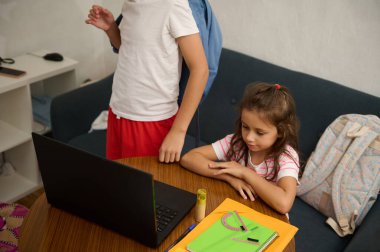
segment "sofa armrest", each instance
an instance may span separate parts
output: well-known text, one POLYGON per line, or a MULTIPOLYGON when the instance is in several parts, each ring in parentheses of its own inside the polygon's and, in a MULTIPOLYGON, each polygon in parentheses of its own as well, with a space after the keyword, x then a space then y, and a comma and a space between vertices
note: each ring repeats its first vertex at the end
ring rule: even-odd
POLYGON ((355 232, 353 237, 347 246, 344 251, 347 252, 365 251, 368 252, 378 252, 380 245, 380 236, 379 238, 380 230, 380 202, 379 197, 372 207, 359 227, 355 232))
POLYGON ((76 89, 53 98, 51 105, 51 110, 52 136, 56 139, 67 143, 72 138, 85 133, 90 130, 93 120, 98 116, 101 111, 108 109, 112 89, 113 73, 105 78, 98 81, 92 84, 76 89))

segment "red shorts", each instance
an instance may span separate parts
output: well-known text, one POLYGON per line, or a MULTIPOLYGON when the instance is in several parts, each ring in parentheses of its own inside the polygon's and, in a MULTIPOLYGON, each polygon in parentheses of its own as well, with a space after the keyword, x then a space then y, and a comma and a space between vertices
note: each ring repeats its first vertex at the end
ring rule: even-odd
POLYGON ((108 159, 114 160, 128 157, 149 156, 159 156, 159 149, 164 139, 171 128, 175 118, 175 116, 165 120, 149 122, 134 121, 123 118, 118 118, 112 111, 110 107, 109 109, 107 130, 106 153, 107 160, 108 159))

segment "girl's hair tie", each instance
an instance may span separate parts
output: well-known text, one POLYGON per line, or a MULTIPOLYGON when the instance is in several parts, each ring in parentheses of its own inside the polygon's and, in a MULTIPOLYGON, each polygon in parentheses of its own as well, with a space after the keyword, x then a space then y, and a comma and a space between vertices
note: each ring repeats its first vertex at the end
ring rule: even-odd
POLYGON ((281 85, 279 84, 274 84, 276 88, 276 90, 280 90, 281 89, 281 85))

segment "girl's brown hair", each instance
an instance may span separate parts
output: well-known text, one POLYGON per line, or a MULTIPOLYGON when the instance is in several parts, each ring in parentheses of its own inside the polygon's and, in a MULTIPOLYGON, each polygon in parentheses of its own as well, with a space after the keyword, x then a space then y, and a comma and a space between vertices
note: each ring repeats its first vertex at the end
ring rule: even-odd
POLYGON ((239 118, 237 119, 235 132, 231 140, 231 147, 227 154, 227 158, 238 162, 243 159, 246 165, 248 164, 248 148, 242 137, 242 128, 241 115, 243 108, 250 111, 255 110, 266 120, 275 126, 276 126, 279 136, 272 146, 270 154, 264 159, 273 158, 274 162, 274 173, 265 177, 268 180, 274 180, 277 176, 279 169, 279 156, 284 153, 293 159, 292 155, 286 150, 286 145, 290 145, 294 150, 298 152, 298 137, 299 123, 296 114, 296 108, 294 99, 287 88, 278 84, 272 84, 264 82, 254 82, 246 86, 244 94, 240 104, 239 118))

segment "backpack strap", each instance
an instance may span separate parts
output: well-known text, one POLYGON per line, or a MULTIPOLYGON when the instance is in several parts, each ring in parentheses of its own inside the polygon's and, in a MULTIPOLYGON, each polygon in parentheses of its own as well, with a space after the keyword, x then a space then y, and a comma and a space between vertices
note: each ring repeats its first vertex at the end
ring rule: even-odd
POLYGON ((326 221, 326 223, 341 237, 343 237, 350 234, 353 234, 355 230, 355 220, 357 217, 357 211, 355 210, 348 222, 347 219, 341 219, 339 223, 339 225, 333 218, 329 217, 326 221))
POLYGON ((200 120, 199 109, 199 105, 195 113, 196 126, 195 124, 196 130, 195 128, 196 133, 195 148, 200 146, 200 120))
MULTIPOLYGON (((366 126, 362 126, 358 123, 355 122, 347 132, 347 138, 353 138, 354 140, 344 154, 335 171, 332 183, 332 200, 337 222, 334 221, 331 217, 327 219, 326 223, 332 227, 338 235, 342 237, 348 234, 352 234, 355 230, 355 222, 358 216, 358 213, 361 213, 363 209, 355 209, 351 212, 344 211, 349 209, 343 205, 348 199, 343 196, 346 190, 344 181, 346 180, 347 176, 351 176, 351 172, 356 165, 358 161, 365 151, 378 136, 378 134, 366 126)), ((362 204, 363 208, 367 204, 362 204)), ((365 203, 368 199, 364 199, 365 203)))
POLYGON ((378 150, 380 150, 380 134, 376 139, 376 140, 372 142, 369 146, 371 148, 378 150))
MULTIPOLYGON (((115 21, 116 25, 119 26, 123 18, 123 16, 124 15, 120 14, 115 21)), ((112 45, 112 42, 111 44, 113 52, 118 54, 119 53, 119 49, 112 45)))

